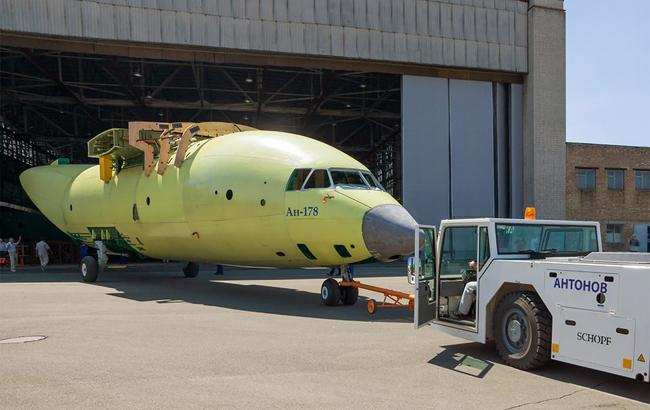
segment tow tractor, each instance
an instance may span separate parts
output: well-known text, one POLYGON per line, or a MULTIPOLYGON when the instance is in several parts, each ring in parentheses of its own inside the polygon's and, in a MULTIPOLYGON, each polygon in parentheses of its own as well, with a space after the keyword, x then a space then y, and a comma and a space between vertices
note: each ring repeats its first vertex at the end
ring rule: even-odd
POLYGON ((586 222, 522 219, 489 219, 442 220, 438 237, 434 227, 421 225, 415 232, 416 253, 409 265, 409 279, 415 286, 415 308, 414 319, 416 328, 429 324, 438 330, 468 340, 481 343, 494 341, 499 354, 507 364, 520 369, 533 369, 555 360, 648 382, 650 370, 650 253, 602 253, 601 235, 598 222, 586 222))

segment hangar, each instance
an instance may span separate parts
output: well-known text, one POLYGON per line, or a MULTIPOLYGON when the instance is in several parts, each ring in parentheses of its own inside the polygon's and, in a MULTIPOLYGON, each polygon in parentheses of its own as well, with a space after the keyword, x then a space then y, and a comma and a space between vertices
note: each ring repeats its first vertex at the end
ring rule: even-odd
POLYGON ((85 147, 87 140, 106 128, 125 127, 129 120, 174 121, 228 121, 266 129, 282 130, 310 136, 334 145, 366 164, 394 197, 399 198, 420 223, 438 224, 441 218, 492 216, 519 217, 524 206, 536 206, 540 217, 559 219, 564 216, 565 146, 565 69, 564 12, 561 0, 49 0, 5 0, 0 3, 0 210, 0 235, 48 230, 19 186, 17 176, 25 168, 65 157, 74 162, 86 162, 85 147))

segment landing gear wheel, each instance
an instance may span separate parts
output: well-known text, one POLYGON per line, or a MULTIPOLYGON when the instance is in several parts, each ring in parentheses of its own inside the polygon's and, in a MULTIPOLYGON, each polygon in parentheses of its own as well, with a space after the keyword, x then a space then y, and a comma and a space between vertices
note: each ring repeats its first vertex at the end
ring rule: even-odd
POLYGON ((367 310, 369 314, 374 314, 376 311, 376 301, 373 299, 369 299, 367 303, 367 310))
POLYGON ((83 281, 88 283, 96 281, 98 276, 99 267, 97 259, 92 256, 85 256, 80 263, 80 267, 83 281))
POLYGON ((537 294, 525 292, 515 292, 507 295, 500 301, 496 311, 494 326, 494 333, 497 350, 502 359, 510 366, 524 370, 538 368, 551 360, 551 336, 552 322, 550 314, 546 307, 537 294))
POLYGON ((357 287, 341 286, 341 300, 344 305, 354 305, 358 299, 359 291, 357 287))
POLYGON ((183 267, 183 272, 186 278, 193 278, 197 276, 199 272, 199 263, 189 262, 183 267))
POLYGON ((341 289, 336 280, 329 278, 324 281, 321 287, 321 302, 328 306, 334 306, 338 304, 341 297, 341 289))

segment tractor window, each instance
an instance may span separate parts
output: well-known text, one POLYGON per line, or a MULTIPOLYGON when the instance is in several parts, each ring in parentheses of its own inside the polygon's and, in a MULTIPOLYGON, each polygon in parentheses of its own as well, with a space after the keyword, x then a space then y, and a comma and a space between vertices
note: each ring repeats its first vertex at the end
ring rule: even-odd
POLYGON ((295 169, 292 173, 288 181, 286 189, 288 191, 296 190, 300 190, 303 184, 309 175, 312 169, 295 169))
POLYGON ((468 264, 472 261, 476 262, 477 256, 477 226, 469 227, 447 227, 444 232, 440 271, 441 277, 461 277, 466 270, 470 269, 468 264))
POLYGON ((479 228, 479 263, 478 268, 477 266, 478 271, 482 270, 485 264, 490 258, 490 252, 488 232, 488 228, 483 226, 479 228))
POLYGON ((518 254, 540 252, 561 255, 585 255, 591 252, 598 251, 598 245, 595 226, 546 225, 520 224, 496 224, 497 244, 499 254, 518 254))
POLYGON ((312 173, 305 184, 304 189, 323 188, 327 188, 331 186, 329 175, 327 171, 323 169, 315 169, 312 173))

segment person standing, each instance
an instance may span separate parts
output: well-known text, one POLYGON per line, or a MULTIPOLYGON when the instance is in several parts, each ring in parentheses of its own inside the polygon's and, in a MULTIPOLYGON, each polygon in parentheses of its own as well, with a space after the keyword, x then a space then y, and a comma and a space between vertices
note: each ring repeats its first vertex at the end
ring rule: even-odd
POLYGON ((2 240, 4 239, 0 238, 0 270, 6 263, 7 254, 6 250, 7 244, 2 240))
POLYGON ((35 245, 36 252, 39 259, 40 260, 41 270, 44 271, 49 262, 49 256, 52 252, 48 244, 42 239, 35 245))
POLYGON ((640 242, 635 234, 632 234, 632 235, 629 241, 629 251, 632 252, 640 252, 641 250, 640 242))
POLYGON ((17 245, 19 245, 21 241, 21 236, 19 236, 19 238, 17 242, 14 241, 14 238, 10 237, 8 242, 7 245, 6 249, 9 255, 10 263, 10 268, 11 272, 16 272, 17 256, 17 245))

